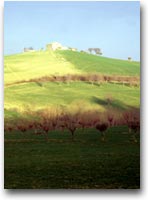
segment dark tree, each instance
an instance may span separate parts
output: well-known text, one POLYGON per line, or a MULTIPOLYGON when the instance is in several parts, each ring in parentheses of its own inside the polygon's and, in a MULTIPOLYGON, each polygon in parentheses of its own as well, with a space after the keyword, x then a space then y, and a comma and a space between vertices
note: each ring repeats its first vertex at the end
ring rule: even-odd
POLYGON ((102 55, 101 49, 99 48, 95 48, 93 49, 97 55, 102 55))
POLYGON ((101 136, 101 140, 104 141, 105 141, 105 131, 107 130, 108 126, 108 124, 106 123, 101 123, 100 125, 100 123, 96 125, 96 128, 99 132, 100 130, 101 136))
POLYGON ((127 60, 132 61, 132 58, 130 57, 127 58, 129 59, 127 60))
POLYGON ((93 51, 98 55, 102 55, 101 49, 99 48, 90 48, 88 50, 91 54, 93 51))

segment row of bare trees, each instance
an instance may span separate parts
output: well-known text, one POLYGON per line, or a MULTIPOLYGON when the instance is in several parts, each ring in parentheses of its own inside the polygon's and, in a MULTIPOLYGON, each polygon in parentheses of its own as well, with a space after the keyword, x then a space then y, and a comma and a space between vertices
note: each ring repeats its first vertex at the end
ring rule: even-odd
MULTIPOLYGON (((68 75, 63 75, 45 76, 38 78, 36 78, 28 80, 24 80, 13 83, 13 84, 17 84, 27 82, 34 82, 38 83, 39 86, 43 85, 40 83, 45 82, 56 82, 61 83, 61 82, 65 83, 69 83, 75 81, 79 81, 88 82, 92 84, 96 83, 100 84, 107 83, 118 83, 127 85, 132 86, 139 86, 140 82, 140 80, 138 76, 126 76, 112 75, 94 74, 66 74, 68 75)), ((10 83, 9 85, 11 85, 10 83)))
POLYGON ((140 127, 140 115, 139 110, 135 109, 132 110, 126 111, 121 114, 121 113, 116 112, 112 112, 111 110, 104 113, 94 111, 78 112, 74 113, 74 114, 61 112, 60 114, 56 114, 52 115, 46 111, 42 111, 33 114, 31 119, 30 120, 26 119, 21 119, 13 121, 6 121, 5 124, 4 129, 6 133, 14 130, 17 131, 17 130, 22 132, 23 134, 27 131, 31 131, 35 134, 44 134, 47 141, 48 141, 48 133, 51 131, 57 130, 61 131, 68 130, 71 135, 73 141, 73 139, 77 129, 82 129, 83 132, 87 128, 96 128, 101 135, 101 140, 104 141, 105 139, 107 129, 114 126, 128 126, 129 130, 129 133, 131 133, 134 142, 137 142, 136 135, 139 131, 140 127), (37 120, 36 116, 40 116, 37 120))

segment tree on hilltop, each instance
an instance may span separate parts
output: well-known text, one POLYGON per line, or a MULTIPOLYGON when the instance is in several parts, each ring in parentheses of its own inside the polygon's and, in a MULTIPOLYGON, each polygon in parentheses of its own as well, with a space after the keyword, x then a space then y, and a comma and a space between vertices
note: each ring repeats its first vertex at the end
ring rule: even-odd
POLYGON ((102 55, 101 49, 99 48, 88 48, 88 50, 91 54, 93 51, 98 55, 102 55))

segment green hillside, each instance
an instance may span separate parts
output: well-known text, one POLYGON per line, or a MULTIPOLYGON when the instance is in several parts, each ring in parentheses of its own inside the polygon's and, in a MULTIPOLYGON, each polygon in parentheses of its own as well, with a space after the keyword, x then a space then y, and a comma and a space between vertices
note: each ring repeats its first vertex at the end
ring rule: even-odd
POLYGON ((12 86, 7 88, 5 92, 5 109, 10 111, 11 114, 15 113, 18 109, 22 111, 26 109, 30 108, 35 110, 47 107, 53 107, 57 108, 58 107, 71 110, 75 109, 79 109, 83 107, 84 110, 96 109, 101 110, 107 109, 107 105, 106 98, 111 95, 113 99, 113 108, 117 107, 119 109, 123 110, 133 106, 139 108, 139 88, 132 88, 120 85, 116 85, 106 84, 99 87, 96 85, 92 86, 91 84, 81 83, 76 82, 69 85, 63 83, 59 85, 55 83, 46 83, 41 87, 34 83, 21 84, 12 86))
POLYGON ((27 80, 34 78, 56 74, 57 75, 69 74, 92 73, 110 74, 121 75, 139 75, 140 71, 140 62, 132 62, 121 60, 102 57, 100 56, 92 55, 85 53, 76 52, 70 51, 38 51, 36 52, 32 52, 17 54, 15 55, 5 56, 4 61, 5 84, 16 82, 16 81, 27 80))
POLYGON ((57 53, 44 51, 45 52, 41 52, 37 51, 39 52, 31 52, 18 54, 16 55, 6 56, 5 55, 4 62, 5 84, 16 82, 14 81, 27 80, 33 78, 35 78, 47 75, 55 74, 60 75, 60 74, 75 73, 73 74, 78 73, 78 70, 69 62, 68 62, 58 55, 57 53))
POLYGON ((69 51, 59 51, 58 53, 68 61, 72 63, 76 68, 77 69, 82 71, 80 72, 95 72, 105 74, 124 75, 132 76, 139 75, 140 71, 140 63, 138 62, 132 62, 124 60, 114 59, 101 56, 91 55, 93 54, 75 52, 69 51))
POLYGON ((74 74, 84 74, 89 73, 108 74, 132 76, 137 76, 140 72, 140 63, 102 57, 79 52, 67 51, 37 51, 39 52, 23 53, 4 57, 4 72, 5 94, 5 117, 7 118, 16 116, 29 108, 36 110, 46 108, 55 108, 59 107, 63 109, 67 109, 71 111, 81 108, 84 110, 98 109, 96 110, 106 110, 108 105, 106 100, 109 95, 112 99, 112 108, 116 108, 122 110, 134 107, 138 108, 140 103, 139 101, 140 91, 139 87, 132 87, 119 84, 104 83, 103 85, 96 84, 92 84, 85 82, 79 82, 77 81, 69 83, 63 83, 43 82, 45 83, 32 82, 17 84, 13 84, 18 81, 27 80, 40 77, 53 75, 74 74))

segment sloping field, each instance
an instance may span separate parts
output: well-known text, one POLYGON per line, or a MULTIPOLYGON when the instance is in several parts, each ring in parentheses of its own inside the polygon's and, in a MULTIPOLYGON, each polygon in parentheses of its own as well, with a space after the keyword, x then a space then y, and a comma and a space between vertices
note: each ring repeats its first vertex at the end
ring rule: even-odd
MULTIPOLYGON (((40 82, 31 82, 11 85, 5 87, 5 117, 13 117, 17 113, 26 109, 30 108, 34 110, 41 109, 47 107, 54 107, 52 108, 60 107, 64 109, 69 109, 72 111, 79 108, 83 108, 85 110, 97 109, 102 110, 106 110, 107 102, 106 100, 108 97, 112 99, 112 107, 121 110, 134 107, 138 108, 140 103, 139 101, 140 91, 139 87, 133 87, 117 84, 104 83, 103 85, 93 84, 75 81, 77 82, 66 83, 40 82)), ((78 52, 68 51, 37 51, 39 52, 23 53, 4 57, 4 81, 5 85, 19 81, 53 75, 76 74, 96 73, 101 74, 112 74, 130 76, 139 76, 140 70, 140 62, 132 62, 108 58, 78 52)))
POLYGON ((66 74, 72 74, 70 73, 76 74, 80 71, 76 69, 74 65, 73 65, 57 54, 53 52, 30 52, 28 53, 24 53, 15 55, 7 56, 5 57, 4 61, 4 65, 5 81, 4 79, 5 84, 23 80, 28 80, 32 78, 36 78, 41 77, 46 75, 47 76, 53 74, 59 75, 66 74))
POLYGON ((86 53, 82 53, 69 51, 59 51, 58 53, 63 56, 66 60, 70 62, 78 69, 84 72, 95 72, 99 73, 106 74, 122 75, 135 76, 140 74, 140 63, 138 62, 132 62, 124 60, 115 59, 99 56, 94 55, 86 53))
POLYGON ((54 75, 73 74, 93 73, 108 74, 122 75, 131 76, 135 76, 139 75, 140 71, 140 62, 132 62, 114 59, 102 57, 100 56, 92 55, 85 53, 76 52, 68 51, 58 51, 54 52, 50 51, 39 51, 37 52, 33 52, 17 54, 15 55, 5 56, 4 61, 4 74, 5 72, 4 81, 5 84, 12 83, 18 81, 24 80, 28 80, 32 78, 38 78, 38 77, 54 75))
POLYGON ((61 84, 55 83, 44 83, 40 86, 36 83, 30 83, 15 85, 8 87, 5 91, 5 110, 6 108, 5 114, 7 117, 12 114, 19 110, 23 111, 29 108, 35 110, 47 107, 54 107, 52 108, 60 107, 64 109, 68 109, 72 111, 76 109, 90 110, 93 109, 103 110, 107 109, 108 104, 106 98, 112 98, 112 107, 121 110, 128 109, 126 108, 134 107, 139 108, 139 88, 135 88, 116 84, 105 84, 101 86, 88 84, 81 82, 74 82, 69 84, 59 83, 61 84))

